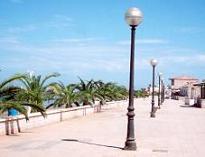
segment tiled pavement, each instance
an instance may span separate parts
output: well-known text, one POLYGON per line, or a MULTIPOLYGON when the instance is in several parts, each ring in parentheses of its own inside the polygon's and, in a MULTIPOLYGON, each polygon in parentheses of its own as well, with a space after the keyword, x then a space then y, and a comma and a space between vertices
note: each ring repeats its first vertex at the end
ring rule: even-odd
POLYGON ((135 131, 137 146, 137 151, 125 151, 121 149, 125 144, 127 119, 126 114, 127 103, 116 108, 108 109, 104 110, 100 113, 98 113, 85 117, 73 119, 44 127, 32 129, 13 136, 0 136, 0 157, 48 157, 136 157, 205 157, 205 109, 193 108, 184 106, 183 101, 171 100, 165 100, 165 101, 160 110, 157 111, 156 118, 150 118, 150 99, 137 99, 135 102, 135 131))

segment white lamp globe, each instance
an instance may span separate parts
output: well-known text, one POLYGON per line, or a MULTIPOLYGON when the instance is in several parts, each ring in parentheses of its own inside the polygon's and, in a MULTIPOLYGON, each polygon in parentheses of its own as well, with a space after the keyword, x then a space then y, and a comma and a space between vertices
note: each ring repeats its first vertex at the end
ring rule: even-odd
POLYGON ((134 8, 129 8, 125 14, 125 19, 128 25, 133 26, 137 26, 142 22, 143 16, 142 12, 137 8, 133 7, 134 8))
POLYGON ((163 74, 164 73, 159 72, 159 73, 160 78, 163 74))
POLYGON ((155 59, 151 59, 150 62, 150 63, 152 66, 156 66, 158 63, 159 62, 155 59))

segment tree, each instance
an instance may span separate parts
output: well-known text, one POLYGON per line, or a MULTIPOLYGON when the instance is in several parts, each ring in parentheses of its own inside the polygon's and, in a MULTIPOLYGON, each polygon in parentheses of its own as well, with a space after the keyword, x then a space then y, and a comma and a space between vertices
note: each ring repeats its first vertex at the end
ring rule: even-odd
POLYGON ((79 95, 79 99, 78 103, 82 103, 84 105, 90 105, 94 104, 96 100, 100 100, 101 96, 97 93, 97 87, 95 82, 92 78, 90 81, 85 81, 80 78, 79 77, 80 81, 81 82, 76 85, 76 87, 77 91, 79 95))
POLYGON ((134 96, 135 94, 136 99, 137 98, 143 97, 141 98, 149 97, 149 92, 145 90, 147 89, 143 88, 139 89, 141 90, 136 90, 134 96))
POLYGON ((55 95, 54 98, 54 103, 51 104, 46 107, 47 109, 51 107, 58 107, 65 106, 65 108, 72 107, 72 105, 78 101, 79 96, 77 92, 76 91, 76 85, 74 84, 70 84, 66 86, 61 82, 59 83, 55 84, 54 83, 51 87, 52 90, 55 95))
MULTIPOLYGON (((17 93, 21 91, 21 89, 19 87, 13 86, 10 84, 14 81, 18 80, 22 78, 22 75, 15 75, 11 77, 0 83, 0 114, 4 113, 4 112, 9 110, 10 109, 15 109, 26 117, 27 121, 28 119, 27 111, 25 107, 25 106, 29 106, 36 107, 38 109, 38 107, 37 107, 32 104, 27 103, 18 101, 17 102, 15 98, 17 94, 17 93)), ((39 109, 43 114, 43 112, 44 110, 39 109)))
POLYGON ((109 93, 109 94, 111 98, 111 100, 119 100, 126 99, 128 95, 128 91, 127 90, 124 86, 120 86, 115 83, 109 82, 107 85, 107 86, 109 93))
POLYGON ((36 76, 27 74, 23 75, 22 76, 19 80, 23 85, 23 86, 16 96, 17 101, 24 102, 27 104, 33 104, 32 111, 33 112, 39 111, 43 114, 45 110, 44 102, 45 102, 53 98, 54 95, 50 92, 49 91, 49 87, 50 89, 51 85, 55 84, 55 82, 53 82, 46 84, 48 80, 54 77, 57 77, 61 74, 55 73, 48 75, 43 78, 42 77, 41 75, 36 76))
POLYGON ((101 96, 102 100, 101 99, 101 104, 103 104, 107 101, 117 100, 126 99, 128 95, 128 91, 127 90, 124 86, 120 86, 115 83, 112 82, 104 83, 100 80, 98 81, 96 81, 97 87, 98 85, 98 89, 97 91, 100 96, 101 96))

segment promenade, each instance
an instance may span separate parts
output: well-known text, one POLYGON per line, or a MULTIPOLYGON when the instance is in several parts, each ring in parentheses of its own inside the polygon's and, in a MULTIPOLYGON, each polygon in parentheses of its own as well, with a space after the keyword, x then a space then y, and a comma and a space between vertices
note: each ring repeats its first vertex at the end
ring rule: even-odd
POLYGON ((0 136, 0 157, 63 157, 205 157, 205 109, 202 109, 184 106, 184 102, 179 100, 166 100, 156 114, 156 118, 150 118, 150 98, 144 99, 135 99, 135 131, 137 147, 137 151, 126 151, 122 150, 126 138, 127 112, 127 103, 125 103, 116 108, 106 109, 99 113, 92 114, 88 116, 69 120, 39 128, 24 131, 22 133, 11 136, 0 136))

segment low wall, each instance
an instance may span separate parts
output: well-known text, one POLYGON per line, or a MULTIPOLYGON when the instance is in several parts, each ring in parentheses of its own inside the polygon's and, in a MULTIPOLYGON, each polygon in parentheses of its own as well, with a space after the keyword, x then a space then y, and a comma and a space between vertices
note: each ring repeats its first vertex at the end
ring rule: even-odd
POLYGON ((198 98, 197 100, 196 107, 203 108, 205 108, 205 99, 198 98))
POLYGON ((45 113, 47 113, 47 116, 45 118, 39 113, 31 113, 29 116, 29 121, 26 121, 24 116, 23 115, 19 115, 14 117, 5 117, 4 119, 0 119, 0 135, 6 135, 15 134, 24 130, 33 128, 38 127, 44 126, 50 124, 59 122, 73 118, 86 116, 87 115, 101 111, 101 107, 105 109, 113 108, 123 104, 126 102, 124 101, 116 101, 114 102, 109 102, 105 105, 101 106, 100 105, 88 106, 76 107, 65 109, 61 109, 49 110, 45 113))
POLYGON ((193 105, 197 102, 196 101, 195 99, 190 99, 192 98, 185 97, 184 99, 185 105, 193 105))

